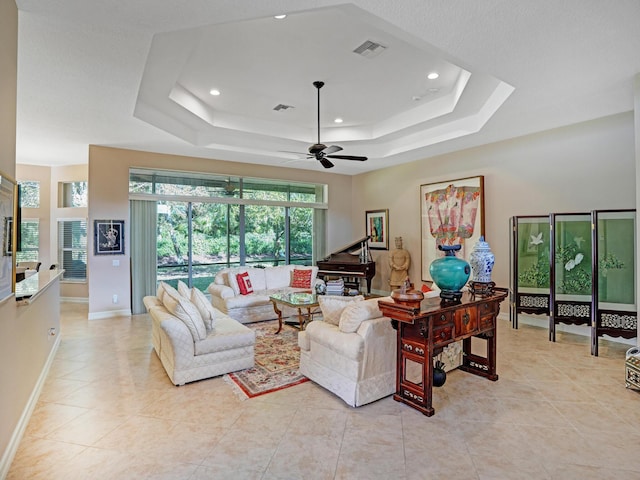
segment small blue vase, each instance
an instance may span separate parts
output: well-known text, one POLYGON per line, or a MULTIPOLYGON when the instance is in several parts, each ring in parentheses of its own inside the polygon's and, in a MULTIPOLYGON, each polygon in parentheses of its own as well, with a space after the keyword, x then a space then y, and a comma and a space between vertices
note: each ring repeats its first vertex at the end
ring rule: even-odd
POLYGON ((445 256, 434 260, 429 267, 429 271, 432 278, 435 283, 441 290, 440 297, 449 300, 459 300, 462 295, 461 290, 467 282, 471 273, 471 268, 468 262, 455 256, 455 251, 460 250, 461 245, 457 245, 447 246, 439 245, 438 248, 445 252, 445 256))

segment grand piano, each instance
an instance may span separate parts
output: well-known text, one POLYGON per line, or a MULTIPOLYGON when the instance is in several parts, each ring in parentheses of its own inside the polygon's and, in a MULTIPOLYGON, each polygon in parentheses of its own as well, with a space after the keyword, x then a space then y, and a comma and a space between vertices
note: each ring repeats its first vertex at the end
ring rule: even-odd
POLYGON ((319 269, 318 274, 321 278, 330 277, 341 277, 346 279, 345 285, 347 285, 349 279, 355 279, 366 278, 367 293, 371 294, 371 282, 375 274, 375 263, 370 256, 367 242, 371 236, 367 236, 332 253, 327 257, 316 263, 319 269))

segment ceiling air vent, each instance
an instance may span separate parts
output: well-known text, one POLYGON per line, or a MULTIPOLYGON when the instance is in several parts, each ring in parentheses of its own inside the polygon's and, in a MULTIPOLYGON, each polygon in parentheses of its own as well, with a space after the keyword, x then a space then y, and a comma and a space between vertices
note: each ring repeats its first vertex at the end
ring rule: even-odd
POLYGON ((282 104, 278 104, 272 109, 276 111, 286 110, 294 108, 293 106, 282 104))
POLYGON ((384 51, 387 47, 373 41, 367 40, 355 49, 352 51, 355 53, 368 58, 372 58, 378 55, 384 51))

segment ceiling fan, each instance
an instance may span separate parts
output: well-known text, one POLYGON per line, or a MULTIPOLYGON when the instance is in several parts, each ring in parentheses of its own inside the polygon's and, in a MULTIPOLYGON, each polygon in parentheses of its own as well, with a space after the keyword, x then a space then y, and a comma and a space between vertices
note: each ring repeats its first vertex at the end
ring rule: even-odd
POLYGON ((326 146, 320 142, 320 89, 324 86, 324 82, 320 81, 316 81, 312 83, 317 88, 317 143, 312 145, 309 147, 307 157, 310 158, 314 158, 320 162, 324 168, 331 168, 335 165, 328 159, 339 159, 361 161, 366 161, 368 157, 360 156, 338 155, 333 154, 344 149, 336 145, 326 146))

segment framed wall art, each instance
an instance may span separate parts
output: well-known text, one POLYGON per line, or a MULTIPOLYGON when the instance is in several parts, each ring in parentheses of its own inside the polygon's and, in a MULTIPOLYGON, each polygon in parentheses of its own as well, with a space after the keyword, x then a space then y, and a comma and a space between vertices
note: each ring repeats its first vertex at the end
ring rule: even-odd
POLYGON ((366 211, 366 235, 370 236, 369 244, 369 248, 381 250, 389 250, 388 217, 388 209, 376 210, 366 211))
POLYGON ((484 176, 477 176, 436 183, 420 185, 421 219, 421 229, 422 281, 432 281, 429 271, 429 267, 432 261, 444 254, 437 249, 438 245, 461 245, 462 249, 456 253, 458 257, 468 259, 474 244, 484 235, 484 176))
POLYGON ((125 253, 124 246, 124 220, 94 220, 94 251, 95 255, 122 255, 125 253))

